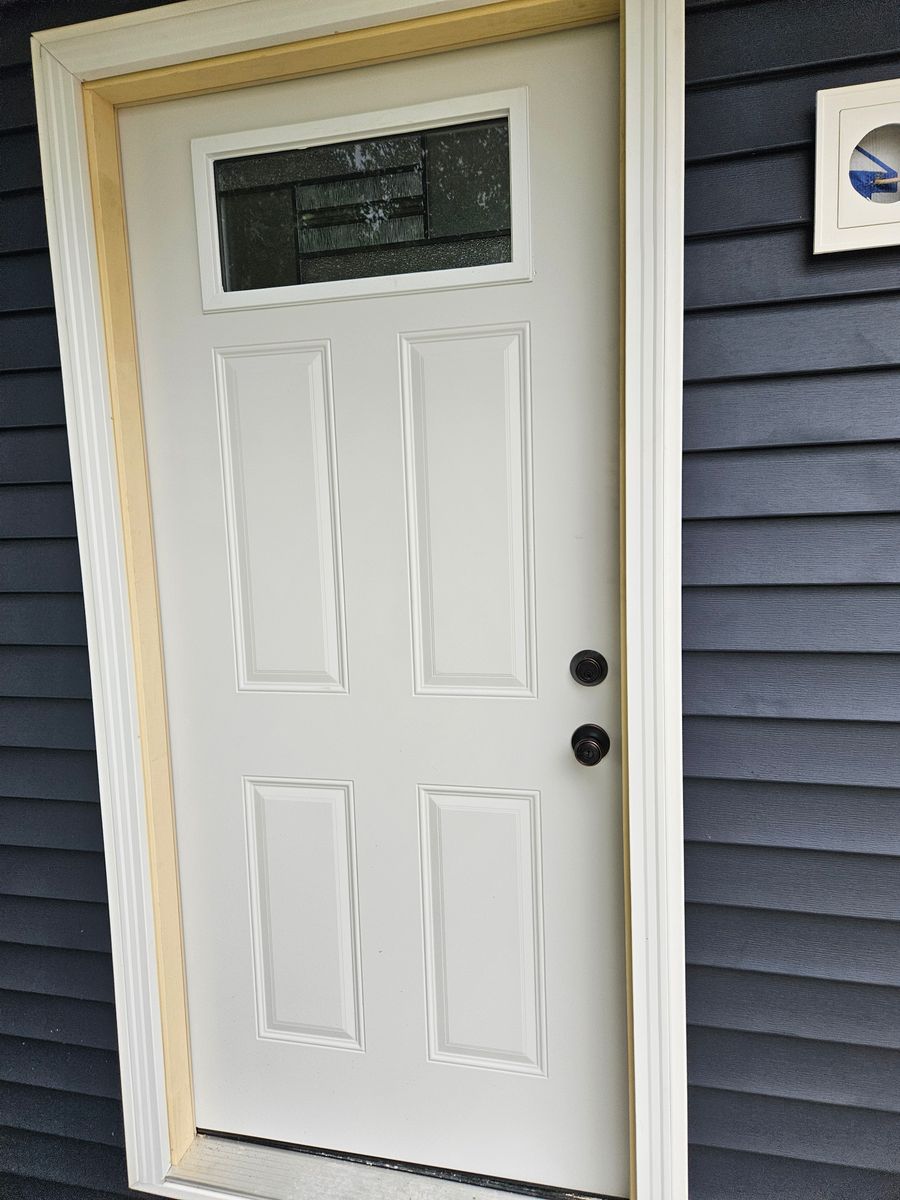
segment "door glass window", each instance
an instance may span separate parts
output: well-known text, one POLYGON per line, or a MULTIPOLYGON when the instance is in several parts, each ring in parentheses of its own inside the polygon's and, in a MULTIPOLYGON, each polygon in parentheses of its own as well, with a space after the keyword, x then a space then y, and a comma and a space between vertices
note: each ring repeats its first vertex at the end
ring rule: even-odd
POLYGON ((223 288, 235 291, 511 262, 509 130, 507 117, 412 132, 217 160, 214 169, 223 288))

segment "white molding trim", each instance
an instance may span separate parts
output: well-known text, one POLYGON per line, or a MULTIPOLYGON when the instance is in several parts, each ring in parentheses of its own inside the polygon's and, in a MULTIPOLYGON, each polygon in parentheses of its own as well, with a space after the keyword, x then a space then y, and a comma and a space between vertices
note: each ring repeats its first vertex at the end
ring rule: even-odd
POLYGON ((253 49, 387 23, 477 7, 493 0, 387 0, 376 4, 369 0, 258 0, 187 0, 161 7, 42 32, 35 36, 80 80, 91 80, 140 70, 253 49))
POLYGON ((100 296, 80 81, 34 40, 33 60, 43 174, 86 617, 113 954, 113 967, 129 1178, 138 1186, 162 1179, 170 1163, 152 897, 132 638, 100 296))
POLYGON ((687 1115, 681 709, 681 536, 682 448, 684 0, 624 0, 624 345, 625 667, 630 869, 632 1010, 636 1197, 640 1200, 687 1200, 687 1115))
MULTIPOLYGON (((209 1177, 207 1183, 173 1173, 169 1152, 152 904, 131 633, 81 95, 81 81, 332 32, 476 6, 469 0, 188 0, 184 3, 34 35, 33 56, 41 149, 87 619, 111 925, 128 1168, 131 1187, 182 1200, 234 1200, 252 1194, 209 1177)), ((687 1200, 687 1166, 681 782, 680 611, 683 17, 681 0, 623 0, 625 129, 624 291, 625 465, 625 595, 635 1114, 636 1168, 635 1200, 687 1200)), ((209 1157, 211 1139, 197 1139, 187 1158, 209 1157)), ((362 1182, 342 1194, 374 1195, 362 1182)), ((414 1175, 396 1187, 408 1194, 414 1175)))

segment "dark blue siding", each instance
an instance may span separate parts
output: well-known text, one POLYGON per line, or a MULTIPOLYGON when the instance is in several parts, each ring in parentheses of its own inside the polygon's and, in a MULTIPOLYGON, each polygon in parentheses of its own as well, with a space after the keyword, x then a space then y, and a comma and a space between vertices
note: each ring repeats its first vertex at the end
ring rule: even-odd
POLYGON ((897 1200, 900 1184, 900 469, 900 251, 889 249, 813 258, 811 219, 815 90, 900 76, 900 10, 894 0, 758 0, 741 3, 688 0, 685 335, 685 797, 691 1170, 691 1200, 897 1200))

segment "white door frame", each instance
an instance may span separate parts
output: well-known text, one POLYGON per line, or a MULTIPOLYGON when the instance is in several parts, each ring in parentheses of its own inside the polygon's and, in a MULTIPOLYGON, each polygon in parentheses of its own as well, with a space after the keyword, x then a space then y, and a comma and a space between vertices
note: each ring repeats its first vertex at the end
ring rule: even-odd
MULTIPOLYGON (((462 1185, 416 1176, 386 1177, 381 1169, 199 1137, 177 1170, 170 1155, 148 829, 145 814, 135 671, 82 101, 83 81, 482 5, 468 0, 188 0, 156 9, 35 34, 33 41, 35 85, 88 634, 108 884, 129 1180, 132 1187, 175 1198, 221 1200, 253 1196, 386 1195, 393 1177, 398 1191, 417 1200, 463 1197, 462 1185), (250 1167, 254 1186, 238 1182, 250 1167)), ((631 1018, 633 1200, 687 1200, 687 1151, 682 846, 680 562, 683 123, 683 0, 622 0, 623 128, 623 654, 631 1018)))

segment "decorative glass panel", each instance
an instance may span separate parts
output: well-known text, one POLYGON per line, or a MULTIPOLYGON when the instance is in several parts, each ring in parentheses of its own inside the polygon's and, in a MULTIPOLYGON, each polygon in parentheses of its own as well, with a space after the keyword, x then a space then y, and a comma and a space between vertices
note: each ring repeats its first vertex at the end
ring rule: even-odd
POLYGON ((215 161, 215 184, 224 290, 233 291, 511 262, 509 137, 507 117, 434 129, 215 161))

